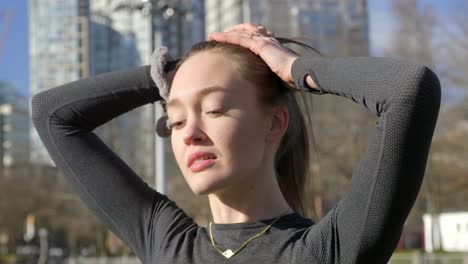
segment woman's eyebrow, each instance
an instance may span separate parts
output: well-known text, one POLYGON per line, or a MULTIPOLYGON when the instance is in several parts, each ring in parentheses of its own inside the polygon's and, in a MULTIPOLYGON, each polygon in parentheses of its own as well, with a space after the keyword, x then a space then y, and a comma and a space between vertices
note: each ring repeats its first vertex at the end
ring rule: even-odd
MULTIPOLYGON (((216 92, 226 92, 228 91, 224 88, 220 86, 214 85, 216 86, 211 86, 204 88, 204 89, 197 92, 194 97, 195 100, 199 100, 205 96, 211 93, 216 92)), ((166 109, 168 109, 177 105, 181 105, 182 104, 180 100, 176 98, 169 100, 166 106, 166 109)))

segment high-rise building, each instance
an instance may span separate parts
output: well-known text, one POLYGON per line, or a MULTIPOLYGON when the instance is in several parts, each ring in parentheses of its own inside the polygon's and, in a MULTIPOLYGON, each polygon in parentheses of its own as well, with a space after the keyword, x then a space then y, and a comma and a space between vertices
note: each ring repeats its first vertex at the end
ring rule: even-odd
POLYGON ((368 55, 369 44, 367 7, 366 0, 239 0, 205 0, 206 22, 206 34, 216 31, 221 31, 233 25, 249 21, 256 24, 264 25, 270 30, 283 37, 301 38, 299 40, 311 45, 327 55, 355 56, 368 55))
POLYGON ((367 0, 317 0, 313 1, 307 0, 296 0, 299 6, 297 12, 299 24, 299 28, 298 32, 312 40, 310 44, 317 48, 323 53, 327 55, 338 56, 365 56, 369 55, 369 32, 367 6, 367 0))
MULTIPOLYGON (((51 88, 89 76, 89 35, 88 31, 89 27, 89 0, 76 0, 62 1, 40 0, 29 0, 28 4, 29 22, 29 42, 30 92, 31 97, 37 93, 51 88)), ((30 126, 31 148, 31 162, 54 165, 31 122, 30 126)))
POLYGON ((0 82, 0 169, 4 169, 12 166, 16 164, 23 164, 29 162, 29 116, 27 98, 18 92, 18 89, 11 84, 1 81, 0 82))
MULTIPOLYGON (((91 22, 90 31, 91 35, 90 40, 91 46, 90 51, 91 75, 150 64, 149 60, 154 48, 163 45, 168 47, 174 57, 180 56, 194 43, 203 39, 204 35, 204 28, 203 1, 199 0, 183 1, 149 1, 145 2, 137 0, 93 0, 90 9, 91 22), (148 7, 152 6, 152 12, 148 7)), ((110 121, 96 130, 101 139, 117 153, 141 176, 152 182, 154 175, 154 139, 156 135, 154 129, 154 108, 149 104, 131 111, 110 121)))
POLYGON ((205 15, 204 0, 167 0, 165 1, 158 1, 153 10, 154 26, 155 37, 154 39, 156 47, 162 45, 167 46, 173 56, 180 56, 184 53, 195 43, 205 39, 205 15))
POLYGON ((206 34, 213 32, 218 32, 222 31, 228 27, 244 22, 250 21, 255 23, 254 19, 258 15, 251 13, 259 9, 258 6, 258 0, 205 0, 205 12, 206 34))
MULTIPOLYGON (((90 3, 90 18, 91 22, 90 33, 90 40, 91 44, 90 55, 90 61, 91 75, 96 75, 101 73, 139 66, 148 63, 150 51, 149 42, 149 19, 129 1, 103 0, 95 0, 90 3)), ((143 1, 132 1, 137 3, 143 1)))
MULTIPOLYGON (((96 75, 108 72, 126 69, 148 64, 151 48, 149 44, 150 36, 149 17, 144 16, 142 12, 137 7, 138 2, 142 5, 142 1, 95 0, 91 2, 90 11, 91 24, 90 29, 90 65, 91 75, 96 75)), ((145 105, 122 115, 97 128, 95 131, 103 141, 135 170, 137 174, 147 178, 154 172, 153 143, 154 134, 153 117, 153 109, 151 105, 145 105)))
MULTIPOLYGON (((29 0, 30 48, 30 82, 31 96, 43 90, 49 89, 72 81, 103 73, 149 64, 149 59, 154 47, 164 45, 169 47, 173 56, 178 56, 189 48, 194 43, 204 38, 204 6, 202 0, 168 1, 110 0, 73 0, 67 1, 29 0), (153 16, 145 10, 149 2, 153 3, 153 16), (152 17, 153 27, 149 26, 152 17)), ((130 112, 96 129, 97 134, 141 175, 154 175, 153 141, 155 136, 153 107, 147 105, 130 112)), ((31 160, 36 163, 53 163, 31 123, 31 160)))

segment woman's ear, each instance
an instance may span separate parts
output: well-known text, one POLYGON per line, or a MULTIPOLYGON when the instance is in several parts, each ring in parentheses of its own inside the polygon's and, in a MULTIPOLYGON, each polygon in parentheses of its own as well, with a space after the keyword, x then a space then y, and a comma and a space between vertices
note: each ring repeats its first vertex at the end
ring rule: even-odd
POLYGON ((274 108, 271 119, 270 126, 267 137, 266 138, 267 142, 272 142, 276 140, 280 140, 287 130, 289 122, 289 113, 286 105, 282 104, 274 107, 274 108))

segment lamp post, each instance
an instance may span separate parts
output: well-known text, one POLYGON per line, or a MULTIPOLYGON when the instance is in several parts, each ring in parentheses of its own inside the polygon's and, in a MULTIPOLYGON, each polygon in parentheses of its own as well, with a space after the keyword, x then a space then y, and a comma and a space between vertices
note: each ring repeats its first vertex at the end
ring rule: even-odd
POLYGON ((40 228, 38 233, 39 237, 40 247, 40 253, 39 258, 37 263, 40 264, 46 264, 47 262, 48 257, 49 253, 49 248, 48 241, 47 236, 48 238, 48 232, 46 228, 40 228))
MULTIPOLYGON (((163 137, 155 136, 154 146, 155 160, 154 162, 155 166, 155 185, 159 193, 166 194, 167 192, 167 177, 166 164, 165 141, 163 137)), ((149 26, 150 46, 151 48, 149 54, 150 58, 155 48, 154 19, 156 14, 160 14, 167 9, 168 5, 164 1, 160 1, 155 6, 151 1, 145 0, 147 1, 142 1, 146 4, 143 10, 147 10, 144 13, 149 16, 149 26)), ((161 105, 157 103, 154 103, 153 116, 154 114, 154 124, 156 124, 159 119, 164 116, 164 112, 161 105)))

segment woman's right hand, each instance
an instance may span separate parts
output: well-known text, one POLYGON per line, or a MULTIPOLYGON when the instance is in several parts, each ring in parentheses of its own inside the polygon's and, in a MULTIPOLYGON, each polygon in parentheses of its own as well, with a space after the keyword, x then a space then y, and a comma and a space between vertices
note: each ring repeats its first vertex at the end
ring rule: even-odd
POLYGON ((227 29, 223 32, 216 32, 208 34, 208 40, 212 40, 234 44, 250 49, 254 53, 261 57, 274 73, 275 73, 286 83, 290 85, 294 85, 294 81, 291 75, 291 68, 293 63, 299 56, 287 49, 275 38, 275 34, 267 30, 265 27, 256 25, 251 23, 243 23, 227 29))

